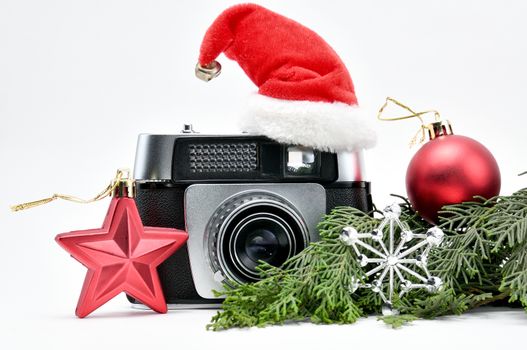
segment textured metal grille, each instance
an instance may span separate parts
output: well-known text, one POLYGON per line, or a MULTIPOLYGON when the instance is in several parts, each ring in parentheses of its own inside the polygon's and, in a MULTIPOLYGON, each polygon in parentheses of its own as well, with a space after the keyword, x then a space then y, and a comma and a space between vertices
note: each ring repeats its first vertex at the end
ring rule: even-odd
POLYGON ((216 143, 212 144, 195 144, 189 145, 189 149, 190 171, 194 173, 219 172, 246 172, 256 170, 257 166, 257 147, 256 143, 216 143))

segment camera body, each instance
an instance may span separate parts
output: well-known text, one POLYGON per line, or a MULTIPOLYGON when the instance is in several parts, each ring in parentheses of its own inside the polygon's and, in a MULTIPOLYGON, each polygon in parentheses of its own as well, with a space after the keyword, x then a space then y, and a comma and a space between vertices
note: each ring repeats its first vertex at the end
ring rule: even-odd
MULTIPOLYGON (((257 266, 261 260, 277 267, 319 238, 316 226, 325 214, 336 206, 353 206, 365 212, 372 211, 370 184, 362 179, 362 152, 354 152, 339 154, 319 151, 299 146, 281 144, 266 137, 245 134, 233 135, 210 135, 195 133, 187 124, 181 134, 171 135, 140 134, 138 141, 134 171, 136 182, 136 203, 144 225, 185 229, 189 235, 187 243, 157 268, 167 304, 201 306, 217 305, 222 300, 215 297, 212 290, 221 290, 223 282, 234 281, 244 283, 258 280, 257 266)), ((139 303, 129 296, 131 303, 139 303)))

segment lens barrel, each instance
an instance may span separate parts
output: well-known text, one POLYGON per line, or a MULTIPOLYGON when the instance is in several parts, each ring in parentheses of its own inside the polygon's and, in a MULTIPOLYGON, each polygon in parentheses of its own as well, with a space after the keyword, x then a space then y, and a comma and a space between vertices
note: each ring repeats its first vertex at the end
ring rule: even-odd
POLYGON ((232 271, 249 280, 258 280, 258 273, 256 268, 262 261, 270 264, 274 266, 280 266, 296 251, 297 239, 294 231, 290 224, 280 216, 270 211, 277 211, 271 207, 259 206, 251 209, 256 209, 260 211, 251 214, 245 213, 240 213, 242 217, 240 221, 236 224, 237 218, 225 229, 230 230, 231 225, 235 225, 229 238, 229 244, 224 251, 224 255, 228 254, 228 264, 232 271))
POLYGON ((267 263, 273 266, 280 266, 287 260, 298 253, 306 247, 309 241, 308 231, 305 222, 295 208, 282 197, 269 193, 245 193, 237 196, 218 209, 208 226, 210 230, 208 246, 213 270, 219 270, 227 279, 242 283, 258 281, 260 277, 257 267, 263 262, 267 263))

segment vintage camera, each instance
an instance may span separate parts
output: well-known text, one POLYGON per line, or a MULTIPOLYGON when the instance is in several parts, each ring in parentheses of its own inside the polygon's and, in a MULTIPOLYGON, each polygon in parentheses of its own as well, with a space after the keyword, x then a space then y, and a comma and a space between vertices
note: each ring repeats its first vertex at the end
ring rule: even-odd
POLYGON ((160 265, 158 270, 167 304, 217 305, 221 300, 214 297, 213 290, 222 290, 222 282, 235 281, 243 283, 258 281, 257 264, 262 260, 278 267, 318 238, 317 224, 328 211, 337 206, 353 206, 365 212, 371 211, 370 183, 362 180, 362 156, 360 152, 337 154, 318 151, 300 146, 282 144, 265 137, 245 134, 233 135, 210 135, 195 133, 187 124, 180 135, 161 135, 143 134, 139 136, 135 163, 136 201, 144 225, 185 229, 189 235, 188 243, 160 265))

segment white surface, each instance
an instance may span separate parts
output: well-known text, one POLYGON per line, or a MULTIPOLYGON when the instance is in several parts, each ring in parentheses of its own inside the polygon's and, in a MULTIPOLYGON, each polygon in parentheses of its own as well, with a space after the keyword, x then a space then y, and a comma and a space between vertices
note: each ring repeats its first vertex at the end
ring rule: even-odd
MULTIPOLYGON (((0 0, 0 182, 2 186, 0 201, 1 246, 0 259, 0 295, 3 305, 0 314, 0 349, 34 348, 195 348, 268 349, 340 347, 374 347, 376 343, 398 348, 523 348, 527 317, 522 311, 499 310, 431 321, 421 321, 399 331, 391 331, 372 318, 351 326, 295 326, 217 333, 203 331, 212 311, 175 311, 163 316, 130 309, 124 297, 117 298, 83 321, 75 318, 73 312, 86 270, 58 247, 52 238, 59 232, 100 226, 109 202, 84 206, 60 202, 26 212, 10 214, 7 205, 50 195, 54 190, 87 197, 100 191, 118 167, 132 166, 138 132, 176 132, 189 120, 201 131, 226 131, 233 128, 233 120, 244 100, 255 89, 237 65, 221 56, 224 70, 220 78, 206 84, 193 77, 201 37, 216 15, 232 1, 48 1, 0 0)), ((388 94, 418 109, 435 108, 454 123, 455 132, 480 140, 493 152, 502 169, 504 194, 522 187, 527 181, 515 175, 527 169, 525 132, 527 63, 527 3, 520 1, 318 1, 264 1, 268 7, 300 21, 320 33, 337 50, 350 69, 362 107, 373 117, 388 94)), ((405 168, 417 147, 409 151, 407 144, 419 126, 415 121, 376 124, 380 139, 378 147, 365 155, 375 201, 381 205, 388 202, 390 193, 404 193, 405 168)))

